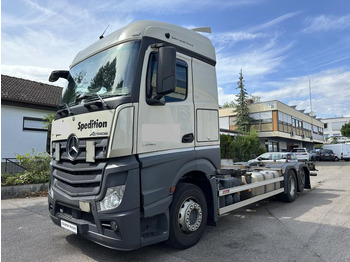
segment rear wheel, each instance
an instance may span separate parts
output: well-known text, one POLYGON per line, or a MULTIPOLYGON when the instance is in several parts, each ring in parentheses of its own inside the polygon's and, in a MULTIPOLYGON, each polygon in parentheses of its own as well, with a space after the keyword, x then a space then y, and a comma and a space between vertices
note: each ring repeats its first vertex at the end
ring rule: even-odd
POLYGON ((183 249, 191 247, 199 241, 204 232, 207 221, 207 206, 206 199, 201 189, 197 186, 192 184, 185 183, 183 184, 178 184, 175 191, 173 200, 170 206, 170 220, 169 239, 167 243, 174 248, 183 249))
POLYGON ((299 175, 298 192, 303 192, 305 185, 306 173, 305 175, 305 170, 304 168, 300 171, 299 175))
POLYGON ((289 170, 287 174, 287 178, 285 182, 286 184, 287 189, 287 193, 282 194, 282 198, 285 202, 289 202, 290 203, 294 201, 296 197, 297 188, 296 177, 294 171, 290 170, 289 170))

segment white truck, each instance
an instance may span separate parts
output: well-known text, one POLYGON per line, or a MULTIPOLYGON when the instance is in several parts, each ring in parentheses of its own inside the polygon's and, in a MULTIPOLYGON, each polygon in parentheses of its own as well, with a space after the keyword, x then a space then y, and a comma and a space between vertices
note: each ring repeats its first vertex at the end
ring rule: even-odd
POLYGON ((48 146, 52 157, 48 200, 50 216, 55 224, 102 245, 119 250, 131 250, 155 243, 165 241, 175 248, 188 248, 199 241, 207 224, 215 226, 220 215, 278 194, 288 202, 294 201, 297 192, 310 187, 310 172, 306 164, 267 167, 221 166, 217 87, 215 66, 216 60, 214 47, 208 38, 194 31, 161 22, 142 21, 131 24, 99 40, 77 54, 68 70, 52 71, 49 80, 53 82, 62 77, 68 81, 52 127, 48 146))
POLYGON ((350 143, 345 143, 343 144, 326 144, 321 147, 324 149, 330 149, 334 152, 336 159, 336 161, 341 160, 350 161, 350 143))

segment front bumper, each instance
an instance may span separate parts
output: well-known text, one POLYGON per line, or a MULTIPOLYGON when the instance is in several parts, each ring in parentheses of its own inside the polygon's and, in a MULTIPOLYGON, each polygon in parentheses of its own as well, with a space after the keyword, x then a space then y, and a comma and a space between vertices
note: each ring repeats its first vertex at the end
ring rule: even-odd
POLYGON ((61 220, 63 220, 76 225, 78 234, 92 241, 109 248, 121 250, 133 250, 141 247, 140 238, 140 209, 138 208, 114 214, 99 214, 97 213, 93 203, 91 203, 91 213, 84 212, 61 203, 49 196, 48 197, 50 217, 56 225, 61 226, 61 220), (119 228, 115 231, 107 227, 111 221, 115 221, 119 228))
MULTIPOLYGON (((135 157, 129 157, 119 158, 109 160, 102 172, 102 180, 99 189, 99 193, 95 195, 90 195, 75 193, 73 186, 78 182, 78 186, 82 187, 85 184, 79 184, 79 179, 85 179, 85 174, 74 173, 79 167, 78 165, 71 175, 66 177, 72 177, 71 182, 72 186, 62 187, 56 186, 54 181, 62 179, 65 183, 64 177, 56 173, 52 173, 51 181, 48 198, 50 216, 53 222, 60 226, 62 220, 72 224, 77 227, 77 234, 97 243, 113 249, 124 250, 133 250, 141 247, 140 213, 139 170, 139 165, 135 157), (120 205, 114 209, 103 211, 99 210, 98 203, 104 198, 107 188, 113 187, 119 185, 125 185, 125 190, 123 199, 120 205), (110 226, 111 222, 117 225, 117 230, 110 226), (85 208, 81 207, 82 202, 90 208, 85 208)), ((62 170, 66 167, 62 165, 62 170)))

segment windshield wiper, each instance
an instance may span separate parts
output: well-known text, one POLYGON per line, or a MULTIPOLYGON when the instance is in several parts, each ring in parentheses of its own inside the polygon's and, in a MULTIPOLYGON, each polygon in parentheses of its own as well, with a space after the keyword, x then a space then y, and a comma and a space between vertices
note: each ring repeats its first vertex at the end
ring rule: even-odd
MULTIPOLYGON (((76 98, 76 102, 77 101, 84 99, 89 98, 96 96, 97 96, 97 97, 100 101, 106 108, 110 109, 113 107, 110 107, 100 95, 96 93, 94 94, 84 94, 84 93, 80 95, 76 98)), ((86 105, 88 105, 87 103, 86 105)), ((85 106, 85 103, 84 104, 85 106)))
POLYGON ((58 113, 60 113, 64 111, 67 111, 68 113, 68 115, 73 115, 70 109, 70 108, 67 103, 63 103, 59 105, 59 108, 63 107, 61 106, 65 107, 65 110, 58 111, 58 113))

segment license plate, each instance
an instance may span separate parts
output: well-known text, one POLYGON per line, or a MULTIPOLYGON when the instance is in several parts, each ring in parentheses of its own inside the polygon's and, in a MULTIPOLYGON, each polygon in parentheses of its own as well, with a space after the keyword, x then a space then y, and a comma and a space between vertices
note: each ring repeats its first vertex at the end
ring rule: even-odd
POLYGON ((61 227, 66 229, 76 234, 77 234, 77 226, 73 224, 63 220, 61 220, 61 227))

